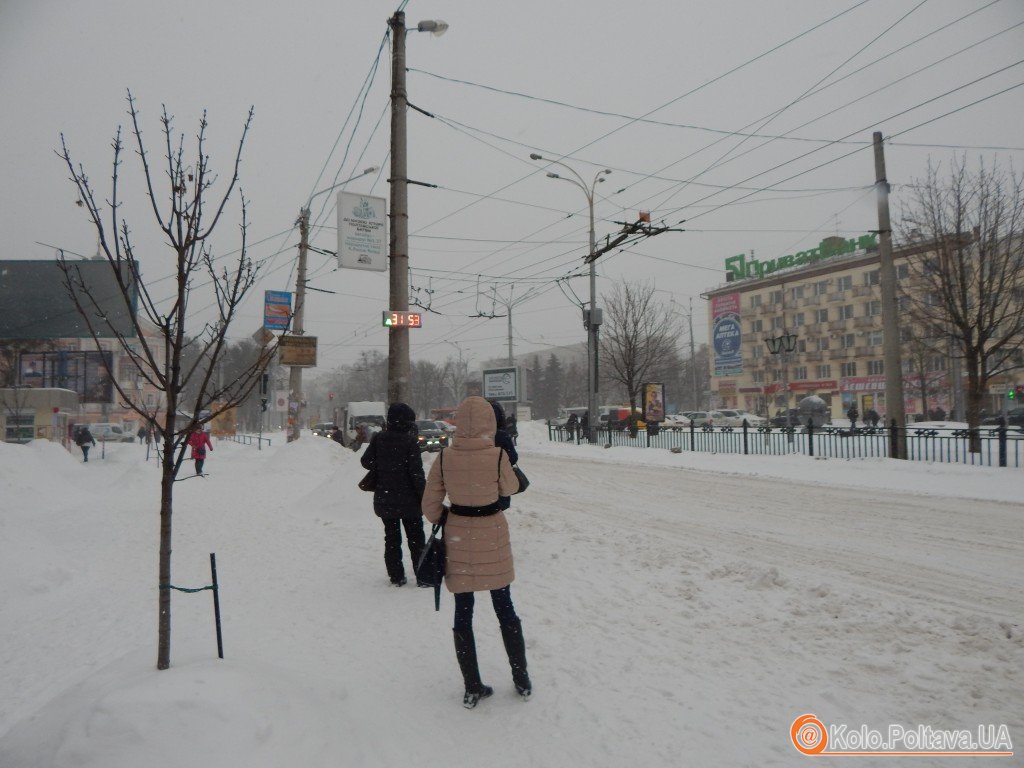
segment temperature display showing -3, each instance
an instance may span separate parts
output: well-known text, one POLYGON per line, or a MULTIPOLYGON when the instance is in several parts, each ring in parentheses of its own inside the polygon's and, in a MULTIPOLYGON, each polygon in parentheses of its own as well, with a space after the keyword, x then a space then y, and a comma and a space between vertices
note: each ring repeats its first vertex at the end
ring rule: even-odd
POLYGON ((418 328, 422 326, 422 320, 421 313, 404 311, 383 311, 383 326, 388 327, 395 327, 418 328))

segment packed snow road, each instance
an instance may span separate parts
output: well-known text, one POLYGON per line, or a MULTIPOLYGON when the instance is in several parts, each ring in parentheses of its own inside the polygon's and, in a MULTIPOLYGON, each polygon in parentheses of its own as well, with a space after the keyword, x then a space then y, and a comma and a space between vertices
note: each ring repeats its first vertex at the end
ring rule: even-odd
MULTIPOLYGON (((0 578, 8 587, 0 598, 0 765, 105 768, 205 764, 228 766, 407 766, 410 758, 429 754, 431 764, 510 766, 788 766, 801 759, 788 734, 793 718, 811 711, 827 722, 884 729, 891 723, 949 728, 1006 723, 1016 742, 1024 742, 1024 521, 1022 476, 981 468, 901 466, 894 462, 818 462, 801 457, 678 456, 661 451, 550 444, 526 424, 518 448, 531 485, 508 512, 517 572, 512 594, 524 628, 535 698, 526 704, 514 696, 502 645, 486 597, 477 600, 477 641, 484 677, 497 692, 470 714, 461 709, 461 684, 451 645, 451 596, 443 593, 440 614, 427 590, 389 587, 382 560, 382 530, 357 482, 363 474, 356 454, 319 437, 262 450, 219 441, 207 465, 210 476, 176 485, 173 584, 206 584, 209 552, 217 551, 227 659, 215 660, 208 595, 175 595, 171 671, 155 672, 157 473, 140 446, 125 445, 87 466, 54 446, 0 447, 0 578)), ((948 766, 939 757, 914 759, 914 765, 948 766)), ((974 766, 1007 765, 1006 760, 971 759, 974 766)), ((858 766, 892 765, 861 757, 858 766)))

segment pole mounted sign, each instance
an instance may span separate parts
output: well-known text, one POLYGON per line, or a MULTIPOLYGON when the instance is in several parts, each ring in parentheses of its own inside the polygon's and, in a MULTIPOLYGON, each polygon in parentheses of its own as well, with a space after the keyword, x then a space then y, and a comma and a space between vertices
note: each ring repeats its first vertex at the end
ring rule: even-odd
POLYGON ((375 197, 346 192, 339 192, 337 206, 338 238, 338 267, 384 272, 387 268, 387 254, 388 242, 386 220, 386 200, 382 197, 375 197))
POLYGON ((288 328, 291 318, 291 293, 286 291, 273 291, 267 290, 265 294, 264 317, 264 328, 274 330, 284 330, 288 328))
POLYGON ((417 312, 387 310, 383 312, 382 323, 384 327, 397 327, 418 328, 422 327, 422 314, 417 312))
POLYGON ((284 366, 303 367, 316 367, 317 361, 317 337, 313 336, 282 335, 278 342, 279 363, 284 366))

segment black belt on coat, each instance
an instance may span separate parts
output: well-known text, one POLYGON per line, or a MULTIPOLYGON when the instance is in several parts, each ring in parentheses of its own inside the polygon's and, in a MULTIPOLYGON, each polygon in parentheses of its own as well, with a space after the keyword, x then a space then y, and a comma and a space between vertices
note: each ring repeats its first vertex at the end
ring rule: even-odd
POLYGON ((496 500, 490 504, 483 506, 468 506, 458 505, 453 503, 450 508, 451 513, 463 516, 478 517, 489 516, 501 511, 500 500, 496 500))

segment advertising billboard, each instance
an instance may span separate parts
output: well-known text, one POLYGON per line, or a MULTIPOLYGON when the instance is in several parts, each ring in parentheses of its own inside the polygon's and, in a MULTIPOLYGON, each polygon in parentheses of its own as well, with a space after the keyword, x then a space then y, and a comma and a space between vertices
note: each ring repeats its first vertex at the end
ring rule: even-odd
POLYGON ((486 369, 482 371, 483 397, 489 399, 514 402, 518 400, 518 369, 514 367, 493 369, 486 369))
POLYGON ((664 383, 645 383, 642 385, 643 401, 643 421, 650 423, 659 423, 665 421, 665 408, 664 383))
POLYGON ((712 316, 712 337, 714 357, 714 375, 734 377, 742 374, 741 328, 740 315, 740 293, 732 293, 713 297, 711 302, 712 316))
POLYGON ((338 267, 384 272, 387 268, 388 247, 386 205, 386 198, 376 197, 347 192, 339 192, 337 203, 338 245, 338 267))
POLYGON ((108 372, 113 365, 111 352, 89 351, 48 351, 44 352, 21 353, 19 361, 19 381, 22 386, 37 388, 60 388, 76 391, 82 403, 113 403, 114 388, 108 372))

